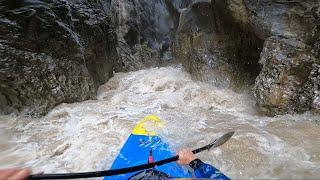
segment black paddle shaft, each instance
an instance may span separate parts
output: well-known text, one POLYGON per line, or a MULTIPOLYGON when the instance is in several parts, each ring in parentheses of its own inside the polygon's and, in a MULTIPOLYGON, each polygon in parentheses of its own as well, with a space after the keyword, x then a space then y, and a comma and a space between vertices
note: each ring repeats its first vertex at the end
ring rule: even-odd
MULTIPOLYGON (((49 179, 67 179, 86 178, 99 177, 106 176, 110 176, 128 173, 134 172, 146 169, 148 169, 165 164, 176 161, 180 158, 179 157, 178 155, 176 156, 158 161, 152 163, 135 166, 126 168, 116 169, 103 171, 87 172, 76 173, 54 174, 49 174, 31 175, 27 178, 30 180, 49 179)), ((234 133, 235 132, 230 132, 225 134, 221 137, 217 139, 216 139, 211 143, 207 145, 192 151, 195 155, 196 154, 205 150, 209 150, 213 147, 217 147, 223 144, 231 138, 234 133)))

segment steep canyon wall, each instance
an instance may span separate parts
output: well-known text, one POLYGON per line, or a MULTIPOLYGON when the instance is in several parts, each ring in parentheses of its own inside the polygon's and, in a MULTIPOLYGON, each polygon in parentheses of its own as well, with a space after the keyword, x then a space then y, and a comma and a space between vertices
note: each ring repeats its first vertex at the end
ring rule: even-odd
POLYGON ((22 112, 24 114, 35 116, 43 115, 56 105, 65 102, 73 102, 96 98, 96 89, 104 83, 116 72, 124 72, 163 65, 168 62, 181 63, 196 79, 208 82, 217 86, 231 88, 236 91, 251 89, 262 114, 273 115, 309 111, 319 111, 320 107, 320 64, 320 2, 315 0, 308 1, 266 0, 261 1, 239 0, 101 0, 94 1, 84 0, 63 1, 59 0, 30 1, 26 0, 5 0, 0 3, 0 111, 5 114, 22 112))
POLYGON ((319 1, 293 1, 279 0, 275 1, 223 0, 202 0, 193 2, 181 12, 179 25, 174 45, 174 52, 176 59, 184 65, 189 71, 200 79, 210 82, 219 86, 226 86, 238 90, 244 85, 254 85, 253 92, 262 114, 273 115, 308 111, 309 110, 319 111, 319 70, 319 13, 320 5, 319 1))

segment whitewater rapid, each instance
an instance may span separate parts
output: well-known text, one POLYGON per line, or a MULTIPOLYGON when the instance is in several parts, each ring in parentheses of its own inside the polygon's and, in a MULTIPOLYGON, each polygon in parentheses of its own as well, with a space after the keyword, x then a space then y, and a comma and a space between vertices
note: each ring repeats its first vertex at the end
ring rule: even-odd
POLYGON ((164 141, 168 142, 175 151, 184 147, 196 148, 229 131, 236 131, 232 139, 222 146, 213 150, 199 154, 200 158, 218 168, 231 178, 252 178, 256 179, 265 178, 289 178, 300 179, 320 177, 320 125, 318 124, 320 117, 309 112, 299 115, 289 115, 273 117, 262 117, 256 111, 255 102, 251 94, 241 93, 236 93, 228 89, 220 88, 201 82, 195 81, 179 66, 155 68, 126 73, 118 73, 98 90, 97 100, 93 100, 77 103, 59 105, 44 117, 39 119, 33 119, 10 116, 0 116, 1 139, 0 146, 0 168, 16 166, 31 167, 34 172, 43 171, 48 173, 88 171, 108 169, 128 136, 135 125, 140 119, 149 114, 155 114, 166 122, 166 129, 159 132, 164 141))

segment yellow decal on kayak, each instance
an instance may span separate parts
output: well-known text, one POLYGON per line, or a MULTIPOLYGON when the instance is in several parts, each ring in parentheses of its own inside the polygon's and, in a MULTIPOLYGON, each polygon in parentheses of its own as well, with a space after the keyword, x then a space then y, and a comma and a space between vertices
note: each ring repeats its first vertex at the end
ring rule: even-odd
POLYGON ((156 130, 162 128, 164 124, 157 116, 153 115, 149 115, 147 116, 141 120, 139 122, 135 127, 133 130, 132 134, 137 135, 155 136, 156 134, 156 130))

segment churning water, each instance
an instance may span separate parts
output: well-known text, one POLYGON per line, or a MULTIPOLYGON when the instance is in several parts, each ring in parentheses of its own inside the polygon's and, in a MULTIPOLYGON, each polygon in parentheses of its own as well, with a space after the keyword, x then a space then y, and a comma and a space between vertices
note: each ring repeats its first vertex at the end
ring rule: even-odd
POLYGON ((163 139, 169 143, 173 149, 177 150, 183 147, 194 148, 202 146, 226 132, 231 131, 237 131, 232 139, 222 146, 213 150, 199 154, 203 160, 214 165, 232 178, 320 178, 320 127, 317 123, 320 117, 309 113, 298 115, 287 115, 270 118, 259 116, 255 110, 255 103, 251 95, 236 93, 230 90, 218 88, 205 83, 193 81, 188 73, 184 72, 180 67, 172 66, 117 74, 107 83, 99 88, 97 100, 92 100, 79 103, 67 104, 62 104, 54 109, 46 116, 40 119, 27 119, 19 117, 5 116, 0 116, 1 137, 0 148, 0 168, 15 166, 25 166, 32 167, 33 171, 43 171, 49 173, 86 171, 108 169, 128 136, 135 125, 140 119, 149 114, 156 114, 166 122, 166 129, 159 132, 163 139))

